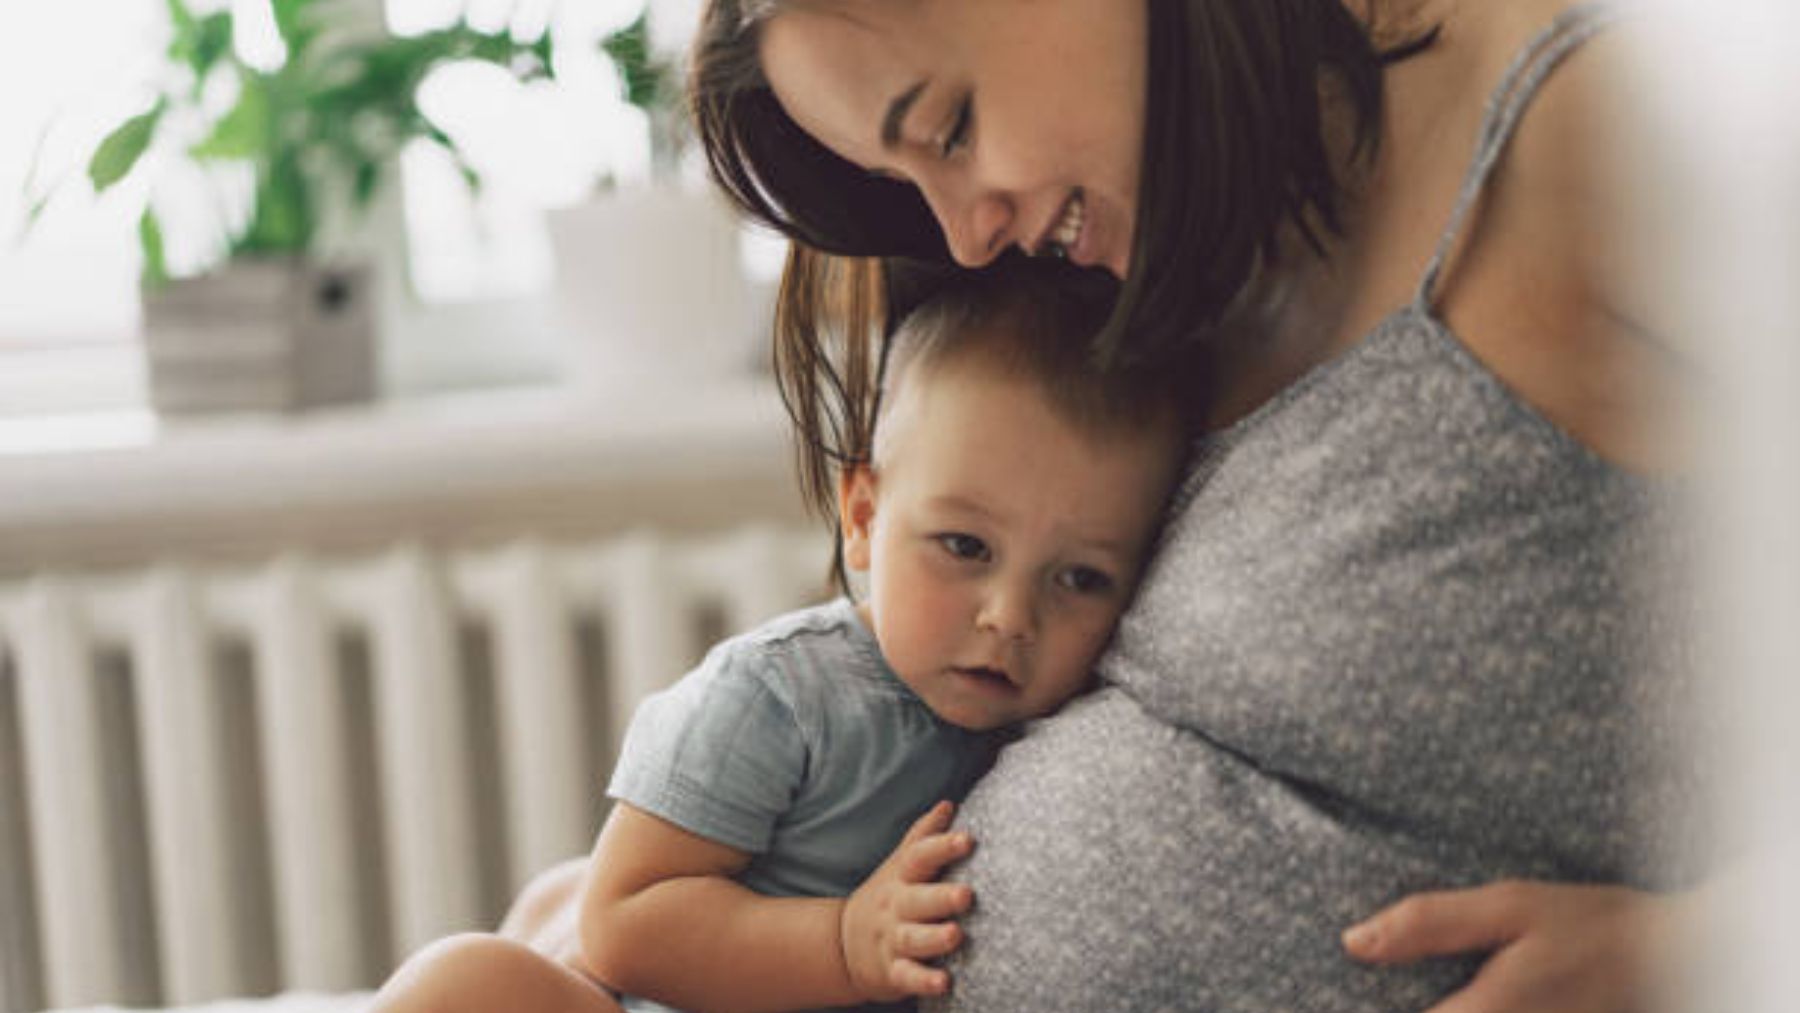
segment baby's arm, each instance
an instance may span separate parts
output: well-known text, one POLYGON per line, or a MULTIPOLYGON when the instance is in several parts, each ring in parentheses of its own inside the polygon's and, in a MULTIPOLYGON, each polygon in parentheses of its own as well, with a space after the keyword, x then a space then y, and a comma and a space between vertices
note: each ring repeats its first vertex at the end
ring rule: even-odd
POLYGON ((750 855, 692 833, 621 802, 603 828, 590 861, 581 901, 581 944, 586 964, 611 987, 693 1011, 761 1011, 839 1006, 941 992, 949 983, 943 972, 918 963, 952 951, 961 941, 955 924, 937 924, 966 910, 971 897, 967 886, 930 883, 941 868, 969 851, 967 835, 947 833, 949 804, 940 805, 918 821, 886 862, 850 898, 776 898, 759 895, 729 878, 749 863, 750 855))

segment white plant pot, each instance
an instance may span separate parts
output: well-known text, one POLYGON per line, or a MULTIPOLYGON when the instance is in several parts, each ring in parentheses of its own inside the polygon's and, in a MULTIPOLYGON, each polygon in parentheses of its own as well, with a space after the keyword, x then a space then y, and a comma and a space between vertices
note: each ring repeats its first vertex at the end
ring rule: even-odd
POLYGON ((669 183, 622 189, 597 197, 586 204, 550 212, 547 221, 557 265, 555 296, 558 323, 565 336, 567 377, 580 388, 606 390, 659 382, 688 382, 750 372, 762 362, 771 309, 768 288, 752 285, 743 272, 739 225, 721 200, 708 191, 689 191, 669 183))
POLYGON ((160 414, 179 415, 257 411, 290 411, 330 404, 369 401, 375 390, 371 273, 365 266, 325 267, 300 257, 237 260, 203 276, 176 280, 144 294, 145 341, 151 406, 160 414))

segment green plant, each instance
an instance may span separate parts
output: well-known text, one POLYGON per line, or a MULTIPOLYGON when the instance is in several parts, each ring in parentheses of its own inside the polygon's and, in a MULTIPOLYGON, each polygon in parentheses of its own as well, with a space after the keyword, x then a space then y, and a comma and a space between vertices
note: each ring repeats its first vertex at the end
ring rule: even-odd
MULTIPOLYGON (((267 0, 287 56, 271 70, 250 65, 232 46, 236 26, 230 9, 197 15, 184 0, 165 0, 174 33, 166 54, 165 80, 153 107, 119 125, 103 139, 88 163, 88 175, 97 193, 128 177, 165 130, 200 139, 187 145, 185 155, 202 164, 238 163, 249 166, 254 178, 248 218, 230 237, 226 257, 303 253, 312 248, 328 210, 339 205, 361 214, 404 145, 419 138, 439 145, 455 159, 470 187, 479 188, 480 179, 450 137, 423 115, 415 101, 419 85, 433 68, 450 61, 479 60, 509 68, 523 80, 552 77, 550 35, 528 40, 461 24, 415 36, 357 38, 332 25, 333 0, 267 0), (224 113, 208 116, 205 99, 223 75, 236 87, 236 100, 224 113)), ((138 221, 147 284, 167 279, 161 223, 148 205, 138 221)))
POLYGON ((647 12, 641 14, 629 25, 602 40, 601 48, 613 62, 620 75, 625 101, 646 111, 668 107, 676 97, 677 85, 674 79, 674 68, 655 54, 651 46, 647 12))
POLYGON ((679 86, 676 67, 656 54, 651 46, 647 10, 629 25, 603 40, 601 47, 619 73, 624 100, 644 111, 650 120, 653 160, 665 171, 672 169, 689 139, 679 106, 679 86))

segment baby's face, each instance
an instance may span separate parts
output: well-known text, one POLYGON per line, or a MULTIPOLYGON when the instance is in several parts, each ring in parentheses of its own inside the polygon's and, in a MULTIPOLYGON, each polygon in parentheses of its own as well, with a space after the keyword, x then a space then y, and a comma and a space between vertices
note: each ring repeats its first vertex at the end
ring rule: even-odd
POLYGON ((842 510, 847 564, 869 574, 869 596, 862 609, 894 671, 944 720, 969 729, 991 729, 1049 713, 1082 689, 1133 589, 1155 533, 1181 452, 1174 422, 1107 439, 1084 434, 1058 418, 1035 383, 954 363, 905 382, 883 420, 883 443, 874 468, 846 478, 842 510))

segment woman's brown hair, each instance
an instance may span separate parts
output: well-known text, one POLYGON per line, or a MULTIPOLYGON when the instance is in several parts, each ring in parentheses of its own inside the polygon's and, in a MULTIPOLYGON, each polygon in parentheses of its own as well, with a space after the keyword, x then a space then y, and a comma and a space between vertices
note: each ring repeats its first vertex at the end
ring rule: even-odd
MULTIPOLYGON (((1339 230, 1341 193, 1325 134, 1322 94, 1347 106, 1354 156, 1372 153, 1381 130, 1383 66, 1431 46, 1436 28, 1386 50, 1375 47, 1372 28, 1337 0, 1142 0, 1148 4, 1147 90, 1144 146, 1131 272, 1095 345, 1099 361, 1152 362, 1203 339, 1208 325, 1218 320, 1289 226, 1318 250, 1320 230, 1339 230)), ((832 460, 852 449, 872 408, 872 362, 891 321, 887 257, 952 264, 942 231, 916 187, 868 173, 825 148, 786 116, 761 72, 760 29, 791 0, 709 0, 695 44, 689 91, 696 129, 714 178, 746 215, 794 239, 775 321, 776 369, 802 444, 832 460)), ((831 476, 805 473, 803 482, 814 504, 829 502, 831 476)))

